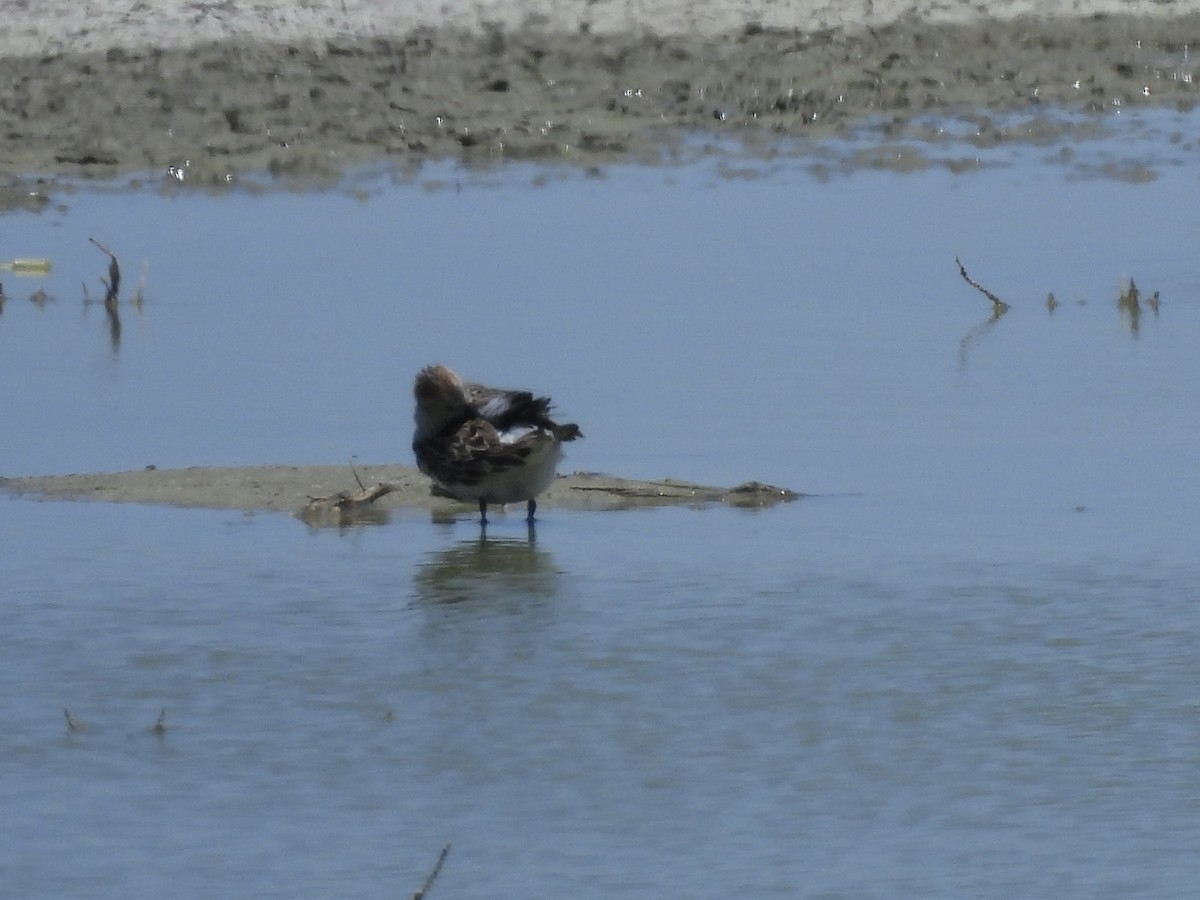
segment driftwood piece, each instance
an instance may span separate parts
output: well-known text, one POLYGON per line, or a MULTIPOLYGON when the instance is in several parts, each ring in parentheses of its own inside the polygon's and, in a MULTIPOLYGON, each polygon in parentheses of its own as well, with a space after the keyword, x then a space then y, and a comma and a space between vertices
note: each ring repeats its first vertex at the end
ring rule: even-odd
POLYGON ((369 488, 364 484, 355 467, 351 465, 351 473, 360 489, 356 494, 343 490, 330 495, 318 497, 310 497, 304 511, 309 514, 325 509, 331 509, 346 512, 372 503, 379 498, 399 489, 398 485, 386 482, 380 482, 369 488))
POLYGON ((342 510, 350 510, 372 503, 379 498, 397 489, 396 485, 385 482, 380 482, 369 488, 362 488, 359 492, 339 491, 334 494, 318 497, 311 497, 305 509, 312 510, 324 508, 342 510))
POLYGON ((375 509, 372 505, 379 498, 401 489, 401 485, 383 480, 370 487, 365 486, 355 467, 351 465, 350 470, 359 488, 357 492, 343 490, 329 495, 314 497, 310 496, 307 503, 297 514, 301 519, 311 525, 331 525, 344 526, 355 522, 386 521, 386 513, 375 509))

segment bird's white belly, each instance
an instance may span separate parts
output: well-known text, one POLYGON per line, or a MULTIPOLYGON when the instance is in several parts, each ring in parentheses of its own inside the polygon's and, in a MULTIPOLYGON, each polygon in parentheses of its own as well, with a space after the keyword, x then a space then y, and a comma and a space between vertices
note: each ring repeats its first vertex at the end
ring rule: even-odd
POLYGON ((526 501, 543 492, 553 481, 562 454, 560 445, 554 441, 548 441, 536 450, 520 466, 490 474, 474 485, 459 484, 443 485, 447 492, 464 501, 474 501, 483 500, 490 504, 502 504, 526 501))

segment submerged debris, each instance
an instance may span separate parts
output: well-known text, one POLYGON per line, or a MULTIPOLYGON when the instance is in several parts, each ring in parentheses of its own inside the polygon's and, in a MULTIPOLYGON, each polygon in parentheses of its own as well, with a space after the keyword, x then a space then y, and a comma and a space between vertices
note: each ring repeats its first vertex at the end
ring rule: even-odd
POLYGON ((10 261, 0 262, 0 271, 9 271, 15 274, 36 277, 49 275, 53 265, 49 259, 41 258, 19 258, 10 261))
POLYGON ((68 733, 74 734, 77 733, 86 733, 90 731, 90 726, 86 723, 76 719, 72 715, 65 707, 63 711, 65 717, 68 733))

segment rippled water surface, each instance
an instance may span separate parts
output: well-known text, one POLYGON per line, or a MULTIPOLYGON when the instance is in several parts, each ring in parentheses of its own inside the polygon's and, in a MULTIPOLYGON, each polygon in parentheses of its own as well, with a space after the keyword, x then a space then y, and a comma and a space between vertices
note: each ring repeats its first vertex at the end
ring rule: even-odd
POLYGON ((1079 177, 1043 147, 966 177, 942 169, 815 178, 803 164, 769 163, 753 177, 722 177, 713 166, 538 178, 522 169, 482 178, 448 171, 366 193, 218 197, 75 193, 60 211, 0 217, 0 256, 51 256, 56 269, 44 282, 1 277, 8 299, 0 315, 0 473, 7 475, 195 465, 407 460, 411 376, 422 363, 444 360, 476 378, 546 390, 588 436, 571 448, 568 467, 730 484, 755 477, 813 495, 779 508, 580 513, 545 507, 535 535, 510 511, 482 537, 469 514, 448 525, 411 512, 367 528, 313 531, 289 516, 0 499, 0 808, 0 894, 15 896, 409 897, 451 841, 433 897, 1192 897, 1200 847, 1200 565, 1195 554, 1200 368, 1199 168, 1185 156, 1145 182, 1079 177), (101 306, 81 304, 81 281, 95 297, 106 262, 89 235, 115 250, 130 290, 149 261, 142 311, 125 306, 116 338, 101 306), (1001 317, 959 277, 954 258, 1013 307, 1001 317), (1123 278, 1143 291, 1139 316, 1117 307, 1123 278))

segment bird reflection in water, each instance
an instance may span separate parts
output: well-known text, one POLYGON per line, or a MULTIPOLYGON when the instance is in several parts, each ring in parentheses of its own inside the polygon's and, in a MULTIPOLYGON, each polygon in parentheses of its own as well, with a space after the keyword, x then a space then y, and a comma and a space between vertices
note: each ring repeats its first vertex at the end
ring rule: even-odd
POLYGON ((492 603, 505 598, 549 597, 559 592, 562 575, 549 553, 537 548, 534 526, 530 523, 526 539, 489 537, 482 529, 478 537, 430 554, 416 566, 415 583, 417 595, 421 602, 433 604, 454 604, 468 602, 492 603))

